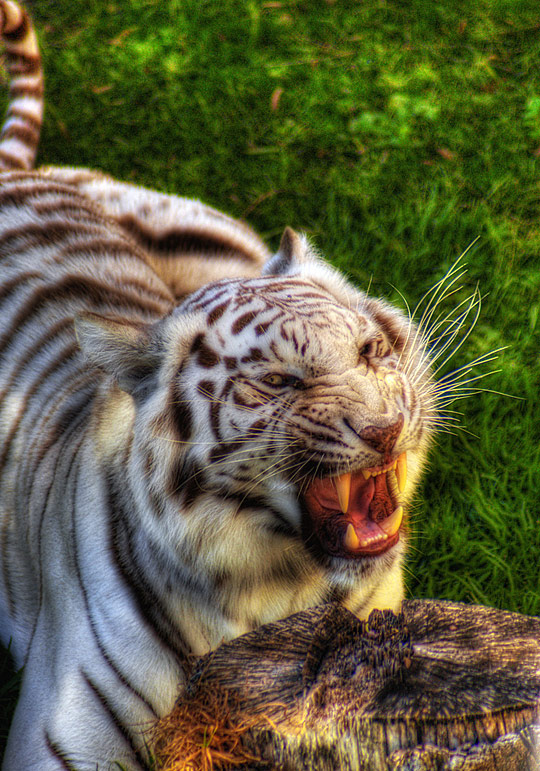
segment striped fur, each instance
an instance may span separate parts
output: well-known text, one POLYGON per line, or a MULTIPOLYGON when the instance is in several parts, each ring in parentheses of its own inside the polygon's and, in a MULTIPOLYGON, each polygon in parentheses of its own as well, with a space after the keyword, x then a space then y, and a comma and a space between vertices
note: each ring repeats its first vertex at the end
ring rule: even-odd
POLYGON ((25 127, 39 128, 41 75, 35 39, 25 14, 9 1, 0 0, 7 48, 33 77, 22 81, 14 64, 10 126, 0 142, 0 302, 0 624, 2 639, 25 670, 4 769, 74 769, 145 768, 147 729, 174 705, 187 654, 201 654, 229 638, 322 601, 338 598, 363 618, 375 607, 398 608, 402 595, 402 564, 408 540, 404 523, 383 548, 349 546, 344 539, 346 517, 335 511, 320 523, 317 507, 326 494, 335 503, 330 480, 353 475, 352 495, 372 495, 375 504, 354 504, 355 527, 380 530, 396 501, 406 509, 425 460, 432 427, 429 365, 410 321, 393 308, 356 290, 314 254, 306 240, 287 229, 274 258, 250 228, 200 203, 131 186, 90 171, 52 168, 29 172, 38 138, 25 127), (396 492, 396 475, 385 467, 407 452, 410 479, 404 492, 396 492), (385 472, 365 482, 360 469, 381 470, 385 472))
POLYGON ((36 155, 43 115, 43 76, 37 40, 32 24, 25 10, 10 0, 3 0, 0 4, 0 28, 5 49, 6 65, 10 78, 10 102, 5 122, 0 135, 0 169, 16 169, 27 170, 32 168, 36 155))

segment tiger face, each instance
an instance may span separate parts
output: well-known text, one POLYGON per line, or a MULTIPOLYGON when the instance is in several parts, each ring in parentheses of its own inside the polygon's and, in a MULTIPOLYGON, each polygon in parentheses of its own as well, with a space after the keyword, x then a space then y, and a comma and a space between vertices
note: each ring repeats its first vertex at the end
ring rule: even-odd
MULTIPOLYGON (((202 538, 209 547, 217 532, 223 547, 236 554, 249 543, 258 561, 280 550, 298 553, 298 563, 358 577, 391 564, 394 555, 402 556, 407 539, 406 510, 429 445, 428 364, 410 322, 400 312, 353 289, 328 267, 315 259, 306 242, 291 234, 261 278, 221 280, 203 287, 151 329, 131 330, 131 356, 118 354, 117 379, 138 406, 136 435, 143 455, 135 473, 151 506, 172 518, 189 520, 177 541, 193 543, 193 552, 199 553, 202 538), (168 462, 157 467, 147 457, 163 457, 163 436, 168 435, 168 462)), ((103 364, 104 345, 94 358, 103 364)), ((108 352, 114 335, 108 325, 108 352)), ((118 340, 127 333, 119 327, 118 340)))
MULTIPOLYGON (((181 311, 207 313, 207 329, 196 336, 175 387, 175 402, 188 404, 192 435, 206 438, 188 449, 185 459, 187 467, 204 469, 205 486, 229 495, 263 498, 316 556, 356 560, 384 553, 399 541, 406 495, 407 454, 413 467, 418 467, 425 431, 420 398, 402 365, 404 339, 394 338, 365 311, 345 307, 329 292, 310 280, 266 278, 218 283, 203 289, 181 311)), ((186 405, 180 418, 185 420, 188 409, 186 405)))

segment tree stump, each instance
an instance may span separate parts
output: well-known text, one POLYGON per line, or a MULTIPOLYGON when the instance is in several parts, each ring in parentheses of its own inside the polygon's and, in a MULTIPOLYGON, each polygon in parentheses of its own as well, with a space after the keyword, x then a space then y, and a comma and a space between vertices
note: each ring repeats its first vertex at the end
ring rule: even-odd
POLYGON ((540 619, 483 607, 440 601, 408 600, 398 616, 389 611, 374 611, 364 623, 337 604, 320 606, 263 627, 224 644, 194 663, 185 693, 170 716, 159 727, 155 746, 160 768, 172 770, 206 768, 281 769, 285 771, 444 771, 539 771, 540 619))

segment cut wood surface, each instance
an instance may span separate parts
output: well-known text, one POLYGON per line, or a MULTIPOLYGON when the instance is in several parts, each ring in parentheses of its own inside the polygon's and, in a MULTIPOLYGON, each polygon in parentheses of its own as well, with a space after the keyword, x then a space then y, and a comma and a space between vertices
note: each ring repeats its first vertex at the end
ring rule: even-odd
POLYGON ((337 604, 320 606, 263 627, 224 644, 194 664, 185 694, 162 727, 155 749, 164 769, 199 768, 226 767, 329 770, 410 771, 538 771, 540 672, 540 619, 478 606, 439 601, 406 600, 398 617, 389 611, 374 611, 364 623, 337 604))

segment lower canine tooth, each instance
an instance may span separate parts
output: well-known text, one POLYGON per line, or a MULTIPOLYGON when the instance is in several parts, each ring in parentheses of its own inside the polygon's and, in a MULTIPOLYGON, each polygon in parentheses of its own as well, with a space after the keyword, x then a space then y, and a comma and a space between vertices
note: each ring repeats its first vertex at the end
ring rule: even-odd
POLYGON ((379 523, 380 526, 388 536, 393 536, 399 529, 401 525, 403 517, 403 507, 399 505, 395 510, 388 518, 384 520, 379 523))
POLYGON ((344 541, 344 545, 349 549, 357 549, 360 543, 355 531, 353 525, 349 523, 346 531, 344 541))
POLYGON ((405 489, 407 478, 407 466, 406 453, 402 453, 398 458, 395 472, 397 480, 400 493, 403 493, 405 489))

